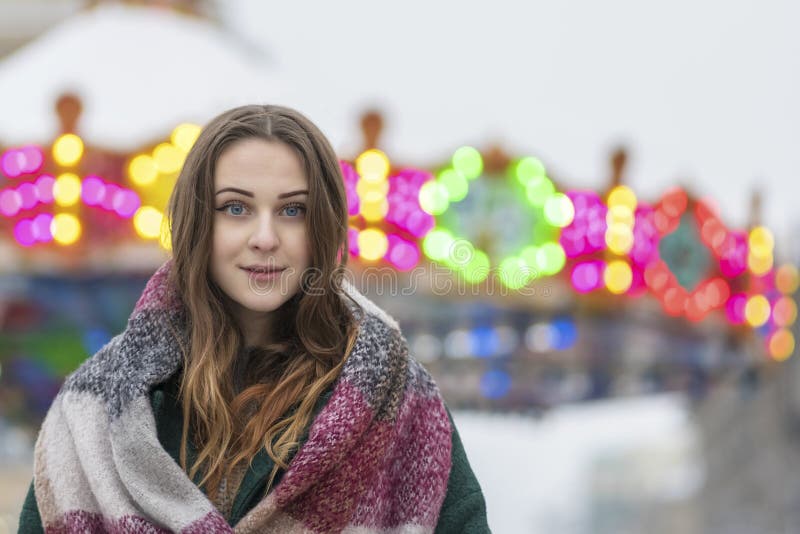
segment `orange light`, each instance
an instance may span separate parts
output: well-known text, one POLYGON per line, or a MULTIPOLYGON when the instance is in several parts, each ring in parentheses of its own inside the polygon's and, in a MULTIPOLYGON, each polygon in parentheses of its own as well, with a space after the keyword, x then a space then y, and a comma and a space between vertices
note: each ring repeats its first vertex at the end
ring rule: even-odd
POLYGON ((784 361, 790 357, 793 353, 795 348, 795 340, 793 335, 788 329, 779 329, 770 337, 768 346, 770 355, 777 361, 784 361))

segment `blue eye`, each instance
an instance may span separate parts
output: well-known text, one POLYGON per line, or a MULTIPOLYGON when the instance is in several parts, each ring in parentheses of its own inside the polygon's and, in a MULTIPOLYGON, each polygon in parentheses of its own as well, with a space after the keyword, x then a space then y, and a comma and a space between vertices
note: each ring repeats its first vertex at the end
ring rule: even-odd
POLYGON ((295 217, 299 216, 304 213, 305 213, 306 209, 303 205, 290 205, 283 208, 284 213, 290 217, 295 217))
POLYGON ((238 202, 230 202, 219 208, 216 210, 235 216, 242 216, 245 212, 245 206, 238 202))

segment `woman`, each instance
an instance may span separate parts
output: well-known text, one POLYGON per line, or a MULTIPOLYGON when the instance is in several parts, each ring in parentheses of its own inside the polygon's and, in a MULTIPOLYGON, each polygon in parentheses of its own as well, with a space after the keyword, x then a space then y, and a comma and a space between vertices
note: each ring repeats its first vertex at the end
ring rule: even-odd
POLYGON ((324 135, 300 113, 278 106, 244 106, 219 115, 202 132, 188 156, 169 203, 173 257, 149 281, 124 330, 68 378, 45 419, 35 450, 34 480, 20 519, 22 532, 124 532, 487 532, 484 499, 436 386, 425 370, 411 357, 396 322, 343 280, 347 246, 347 204, 338 162, 324 135))

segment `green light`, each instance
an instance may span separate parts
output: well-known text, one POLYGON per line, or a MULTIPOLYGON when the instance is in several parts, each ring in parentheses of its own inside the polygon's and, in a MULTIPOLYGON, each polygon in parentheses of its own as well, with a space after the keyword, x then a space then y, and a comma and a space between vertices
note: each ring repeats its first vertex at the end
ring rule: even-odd
POLYGON ((442 260, 443 263, 455 270, 461 270, 467 266, 473 259, 476 252, 473 244, 467 240, 463 239, 453 239, 450 244, 447 254, 447 257, 442 260))
POLYGON ((572 221, 574 217, 574 207, 568 196, 562 193, 555 193, 548 198, 544 204, 544 214, 545 218, 551 225, 564 228, 569 225, 572 221))
POLYGON ((481 154, 473 147, 465 146, 458 149, 454 154, 452 160, 453 167, 460 172, 468 179, 474 179, 481 175, 483 168, 483 162, 481 154))
POLYGON ((419 197, 420 206, 423 210, 432 215, 438 215, 446 211, 449 205, 449 193, 446 187, 437 181, 428 181, 420 188, 419 197))
POLYGON ((555 191, 555 187, 551 180, 545 176, 540 176, 534 178, 527 183, 526 188, 526 195, 529 202, 533 205, 539 207, 543 206, 548 199, 552 196, 555 191))
POLYGON ((533 274, 531 269, 523 259, 514 255, 503 260, 499 265, 498 274, 501 282, 507 287, 514 290, 524 287, 531 279, 533 274))
POLYGON ((463 174, 457 170, 448 168, 442 171, 439 175, 438 180, 446 189, 448 194, 449 202, 457 202, 463 200, 467 195, 469 188, 467 180, 463 174))
POLYGON ((539 159, 532 157, 526 157, 517 162, 514 173, 517 180, 524 186, 536 178, 545 177, 545 167, 539 159))
POLYGON ((531 271, 531 277, 535 279, 543 276, 542 267, 539 263, 539 258, 538 254, 539 250, 539 246, 526 246, 520 254, 521 259, 522 259, 531 271))
POLYGON ((442 261, 446 259, 448 255, 454 239, 451 233, 445 229, 436 228, 428 233, 423 240, 423 251, 427 257, 435 261, 442 261))
POLYGON ((537 260, 543 275, 554 275, 562 270, 566 262, 566 256, 564 251, 559 243, 549 242, 540 246, 537 255, 537 260))
POLYGON ((475 251, 471 259, 464 267, 459 274, 470 283, 476 284, 485 280, 489 274, 490 266, 490 262, 487 254, 480 250, 475 250, 475 251))

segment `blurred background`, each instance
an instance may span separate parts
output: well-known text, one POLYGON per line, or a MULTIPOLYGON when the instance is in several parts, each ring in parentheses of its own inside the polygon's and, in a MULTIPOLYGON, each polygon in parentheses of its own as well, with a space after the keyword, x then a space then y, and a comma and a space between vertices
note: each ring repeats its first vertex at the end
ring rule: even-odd
POLYGON ((298 107, 325 131, 341 158, 350 212, 350 267, 357 286, 399 320, 415 356, 433 372, 451 409, 487 501, 490 527, 498 533, 787 533, 800 531, 800 374, 795 354, 800 220, 797 213, 800 125, 799 6, 789 1, 551 2, 408 1, 396 6, 351 0, 312 5, 251 0, 102 2, 63 0, 0 0, 0 532, 16 532, 19 510, 31 479, 32 447, 42 418, 65 376, 122 329, 149 275, 169 256, 161 230, 163 210, 184 158, 205 121, 231 106, 257 101, 298 107))

